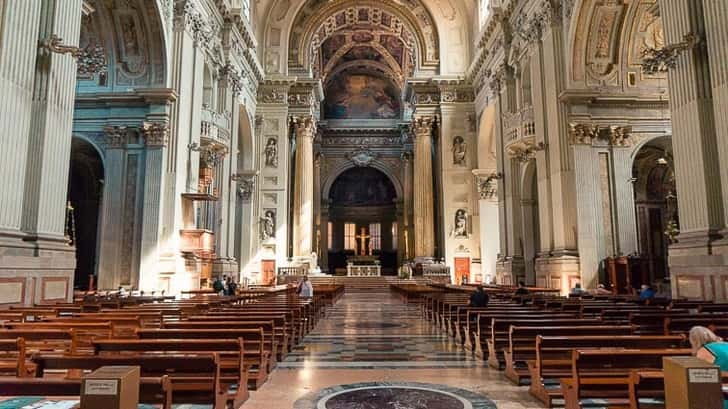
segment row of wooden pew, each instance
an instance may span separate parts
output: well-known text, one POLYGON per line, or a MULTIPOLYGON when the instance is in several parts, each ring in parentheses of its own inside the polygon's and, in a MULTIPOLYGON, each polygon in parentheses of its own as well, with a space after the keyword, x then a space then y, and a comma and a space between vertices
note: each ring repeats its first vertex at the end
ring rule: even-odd
POLYGON ((412 294, 407 294, 407 285, 396 290, 404 300, 419 300, 424 317, 475 355, 487 361, 491 367, 504 371, 505 376, 517 385, 529 385, 529 392, 548 407, 562 406, 568 409, 584 408, 593 405, 614 408, 643 408, 649 402, 651 408, 663 408, 662 357, 691 355, 686 333, 695 325, 711 327, 720 335, 728 333, 728 305, 688 301, 676 301, 662 305, 650 305, 631 298, 609 297, 584 299, 538 296, 517 297, 513 295, 491 294, 491 301, 486 308, 469 307, 469 292, 437 289, 427 292, 422 288, 412 288, 412 294))
POLYGON ((53 305, 28 308, 11 308, 0 313, 0 396, 79 396, 81 376, 104 366, 139 366, 141 370, 140 398, 142 402, 168 408, 173 404, 212 404, 215 409, 238 408, 248 399, 250 390, 255 390, 264 384, 273 368, 291 351, 325 314, 326 307, 336 302, 344 292, 341 286, 316 286, 314 298, 299 298, 293 288, 283 288, 278 291, 257 291, 254 297, 247 294, 231 297, 200 295, 189 299, 135 302, 127 300, 96 300, 88 297, 72 305, 53 305))

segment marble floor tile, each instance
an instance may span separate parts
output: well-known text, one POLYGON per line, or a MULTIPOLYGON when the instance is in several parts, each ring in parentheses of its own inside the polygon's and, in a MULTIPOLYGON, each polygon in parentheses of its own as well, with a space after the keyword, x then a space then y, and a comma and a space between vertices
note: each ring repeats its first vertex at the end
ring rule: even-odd
MULTIPOLYGON (((243 409, 305 409, 295 403, 307 402, 310 397, 316 397, 332 388, 344 388, 363 383, 424 383, 438 386, 432 388, 454 388, 482 396, 483 408, 516 409, 533 409, 544 407, 528 394, 527 387, 517 387, 505 378, 501 372, 488 367, 486 363, 470 354, 422 318, 419 307, 403 305, 393 294, 346 294, 336 306, 332 307, 299 347, 295 348, 271 374, 269 380, 258 391, 252 392, 243 409)), ((447 397, 427 393, 407 392, 409 397, 400 401, 383 399, 389 391, 365 391, 324 402, 325 409, 448 408, 443 402, 449 402, 447 397), (351 403, 362 399, 362 404, 351 403)))

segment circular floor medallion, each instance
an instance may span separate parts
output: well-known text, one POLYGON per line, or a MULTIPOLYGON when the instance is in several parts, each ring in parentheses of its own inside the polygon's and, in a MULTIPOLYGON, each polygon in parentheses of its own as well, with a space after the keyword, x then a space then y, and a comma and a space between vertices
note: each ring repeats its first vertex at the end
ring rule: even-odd
POLYGON ((376 382, 334 386, 307 395, 298 400, 294 405, 294 409, 495 409, 496 405, 484 396, 468 391, 443 385, 416 383, 388 383, 376 382))

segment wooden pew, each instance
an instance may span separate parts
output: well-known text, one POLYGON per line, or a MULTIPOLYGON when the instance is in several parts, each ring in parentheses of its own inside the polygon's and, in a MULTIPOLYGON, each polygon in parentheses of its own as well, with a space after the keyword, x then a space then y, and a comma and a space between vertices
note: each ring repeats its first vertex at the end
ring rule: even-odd
POLYGON ((505 376, 518 385, 522 385, 524 381, 530 379, 531 373, 528 367, 528 362, 537 361, 537 336, 547 337, 551 336, 574 337, 599 336, 603 337, 632 335, 633 326, 592 325, 580 326, 530 326, 510 325, 508 346, 503 349, 503 353, 505 361, 505 376))
POLYGON ((225 338, 223 339, 167 339, 135 340, 98 340, 93 342, 95 353, 99 356, 114 356, 118 354, 135 356, 144 355, 158 356, 162 354, 178 355, 195 354, 208 354, 218 353, 220 358, 220 376, 224 383, 230 385, 237 385, 236 394, 230 396, 230 401, 242 403, 248 395, 248 367, 245 363, 245 344, 243 338, 225 338))
MULTIPOLYGON (((0 397, 36 396, 57 397, 69 397, 80 398, 82 379, 46 378, 34 378, 0 377, 0 397)), ((141 404, 158 405, 160 409, 171 409, 172 395, 171 383, 168 376, 158 377, 140 377, 140 383, 139 400, 141 404)))
MULTIPOLYGON (((213 354, 198 355, 116 356, 85 356, 79 357, 58 355, 36 354, 32 359, 37 368, 36 377, 41 378, 45 376, 46 371, 81 370, 88 372, 93 371, 103 366, 140 366, 142 377, 160 377, 168 374, 171 383, 173 404, 189 403, 202 404, 213 404, 213 409, 226 409, 232 394, 237 401, 246 400, 248 396, 237 396, 237 391, 221 377, 220 358, 218 354, 213 354)), ((240 379, 244 377, 243 372, 244 368, 240 366, 240 379)))
POLYGON ((561 387, 564 397, 565 409, 580 409, 589 405, 587 401, 598 399, 600 405, 610 407, 629 407, 629 382, 631 370, 636 369, 661 369, 663 356, 671 356, 690 355, 691 349, 639 349, 625 350, 604 348, 606 349, 574 350, 572 357, 572 373, 570 378, 561 378, 561 387))
POLYGON ((25 342, 23 338, 17 338, 15 339, 10 339, 0 340, 0 373, 10 376, 24 377, 30 375, 26 366, 26 355, 25 342))
MULTIPOLYGON (((629 409, 664 409, 665 390, 664 383, 664 372, 661 370, 632 370, 630 375, 629 386, 629 409), (650 399, 651 401, 646 404, 639 399, 650 399)), ((721 381, 723 385, 724 392, 728 383, 728 373, 723 372, 721 381)))
POLYGON ((573 350, 599 349, 608 348, 612 350, 625 349, 647 349, 656 348, 669 349, 680 348, 686 345, 685 336, 621 335, 600 336, 596 335, 585 336, 571 335, 567 336, 547 335, 538 335, 536 339, 536 360, 527 362, 529 369, 531 382, 529 389, 530 393, 549 407, 553 407, 553 401, 563 396, 558 379, 572 376, 573 350))
POLYGON ((249 365, 248 376, 248 385, 249 389, 256 390, 266 382, 271 364, 271 351, 265 350, 265 336, 262 329, 256 329, 142 329, 137 332, 138 338, 143 340, 160 339, 174 340, 235 339, 242 338, 245 344, 244 359, 244 364, 249 365))

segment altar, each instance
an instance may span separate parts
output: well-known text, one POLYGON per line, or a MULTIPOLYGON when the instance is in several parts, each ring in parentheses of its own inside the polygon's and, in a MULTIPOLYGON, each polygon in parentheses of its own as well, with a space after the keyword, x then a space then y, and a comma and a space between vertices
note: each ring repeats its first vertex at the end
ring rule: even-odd
POLYGON ((381 276, 381 265, 378 257, 369 255, 370 256, 360 255, 359 256, 355 256, 347 258, 347 276, 352 277, 374 277, 381 276))

